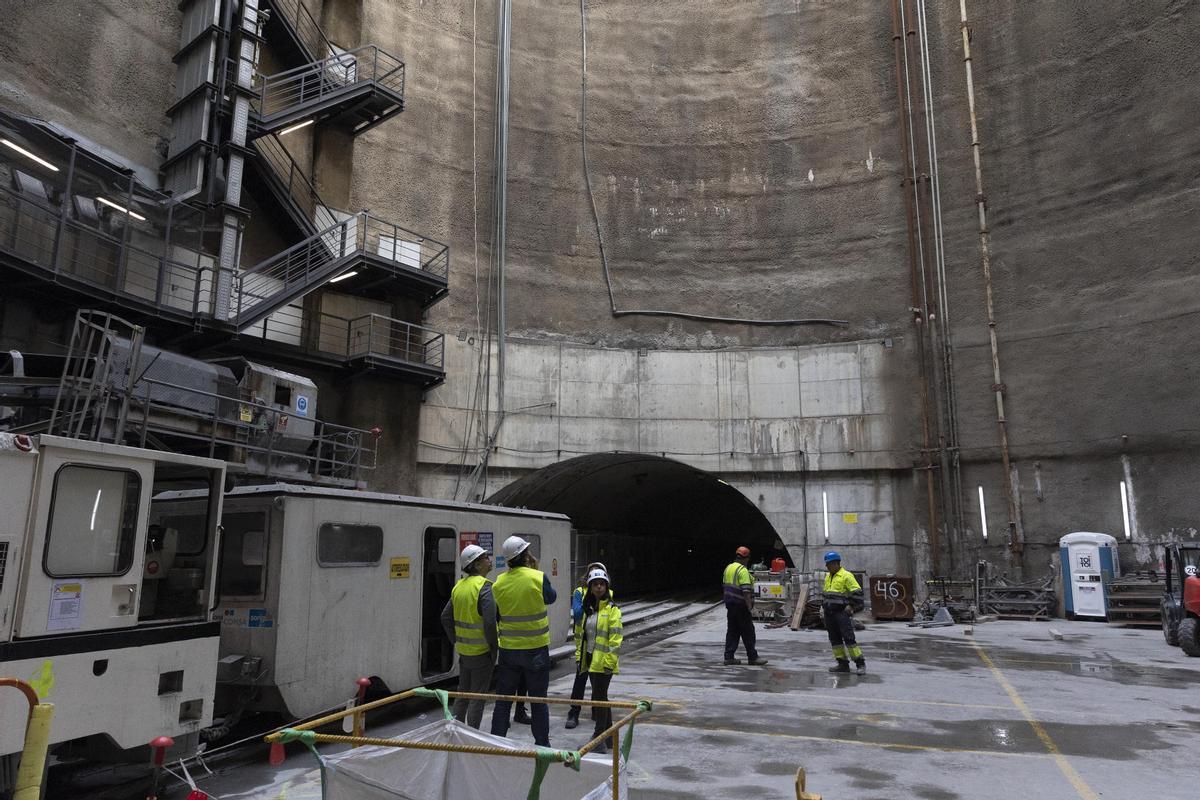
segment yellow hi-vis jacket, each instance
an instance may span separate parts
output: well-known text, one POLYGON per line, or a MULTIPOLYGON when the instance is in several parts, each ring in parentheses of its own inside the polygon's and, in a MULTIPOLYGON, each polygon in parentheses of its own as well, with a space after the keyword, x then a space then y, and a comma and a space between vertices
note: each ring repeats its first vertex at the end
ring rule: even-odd
POLYGON ((823 605, 836 611, 849 606, 859 611, 863 606, 863 591, 852 573, 841 567, 836 573, 826 573, 823 586, 823 605))
MULTIPOLYGON (((623 640, 621 611, 611 600, 611 595, 609 599, 601 600, 596 610, 590 613, 598 615, 596 635, 592 657, 588 671, 599 673, 608 670, 615 674, 619 671, 619 660, 618 651, 623 640)), ((576 642, 575 661, 580 662, 585 653, 584 631, 585 623, 576 628, 576 642)))
POLYGON ((480 589, 491 582, 482 576, 472 575, 460 579, 453 588, 451 594, 451 601, 453 609, 455 639, 456 647, 460 655, 469 656, 486 655, 490 649, 484 634, 484 621, 478 610, 480 589))
POLYGON ((494 583, 492 590, 497 606, 499 645, 501 649, 518 650, 529 650, 549 646, 550 640, 549 618, 543 596, 544 573, 527 567, 514 567, 501 574, 494 583))
POLYGON ((724 599, 726 605, 745 605, 743 590, 753 591, 753 583, 748 568, 744 565, 735 561, 726 567, 723 575, 724 599))

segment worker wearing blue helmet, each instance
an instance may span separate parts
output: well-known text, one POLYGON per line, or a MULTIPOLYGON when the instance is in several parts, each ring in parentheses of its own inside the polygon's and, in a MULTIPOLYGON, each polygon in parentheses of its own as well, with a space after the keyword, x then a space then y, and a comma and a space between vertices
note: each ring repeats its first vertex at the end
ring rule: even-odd
POLYGON ((841 555, 831 550, 824 557, 827 573, 824 579, 822 609, 825 624, 837 664, 829 672, 840 673, 850 673, 849 659, 855 660, 857 674, 866 674, 866 665, 862 652, 856 641, 852 616, 855 611, 860 611, 864 608, 863 591, 853 575, 841 567, 841 555))

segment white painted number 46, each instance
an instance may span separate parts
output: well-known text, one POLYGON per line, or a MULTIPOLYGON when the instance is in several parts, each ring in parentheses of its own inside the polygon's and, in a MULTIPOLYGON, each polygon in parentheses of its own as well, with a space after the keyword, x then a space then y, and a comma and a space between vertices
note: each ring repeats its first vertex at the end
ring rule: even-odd
POLYGON ((876 582, 875 590, 878 595, 893 599, 901 598, 901 594, 898 582, 894 581, 885 581, 881 580, 876 582))

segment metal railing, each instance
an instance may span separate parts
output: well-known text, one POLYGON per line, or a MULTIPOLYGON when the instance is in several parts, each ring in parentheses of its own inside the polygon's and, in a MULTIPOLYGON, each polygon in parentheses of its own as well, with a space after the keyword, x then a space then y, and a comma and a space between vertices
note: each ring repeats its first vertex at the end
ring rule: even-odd
POLYGON ((291 30, 295 39, 310 61, 322 58, 335 51, 334 47, 325 34, 302 0, 267 0, 267 4, 281 16, 283 21, 291 30))
POLYGON ((370 314, 352 318, 321 312, 314 325, 309 325, 303 312, 293 314, 275 313, 242 334, 258 339, 292 345, 316 354, 336 357, 343 360, 366 359, 401 361, 434 369, 440 372, 444 369, 444 335, 432 329, 377 314, 370 314))
POLYGON ((267 476, 293 474, 293 465, 302 464, 311 480, 360 481, 362 472, 376 467, 378 437, 370 431, 295 416, 294 412, 251 400, 224 396, 202 390, 142 377, 135 385, 126 414, 128 435, 143 447, 165 437, 193 442, 191 449, 204 452, 207 456, 247 464, 248 471, 267 476), (212 399, 217 412, 209 414, 154 400, 154 387, 212 399), (232 448, 243 452, 221 452, 221 448, 232 448))
POLYGON ((274 176, 275 188, 296 206, 308 231, 312 233, 326 229, 338 221, 321 198, 310 178, 274 133, 253 140, 253 146, 269 173, 274 176))
POLYGON ((234 283, 234 298, 230 305, 230 319, 240 328, 255 323, 305 291, 332 278, 353 259, 366 255, 373 256, 375 264, 391 265, 397 275, 404 270, 417 270, 442 278, 448 277, 449 250, 447 245, 378 219, 364 211, 336 223, 239 274, 234 283))
MULTIPOLYGON (((212 316, 214 305, 215 257, 168 244, 166 240, 152 243, 170 253, 191 252, 197 263, 190 263, 132 244, 128 225, 109 233, 65 216, 61 209, 49 208, 7 187, 0 186, 0 249, 54 276, 67 276, 119 299, 149 304, 161 311, 187 317, 212 316)), ((138 240, 145 241, 147 236, 139 232, 138 240)))
POLYGON ((318 103, 357 85, 370 82, 403 97, 405 78, 405 64, 400 60, 371 44, 333 55, 305 65, 272 75, 259 77, 257 96, 252 105, 263 121, 264 126, 269 126, 272 119, 293 111, 298 106, 318 103))
POLYGON ((435 367, 440 371, 444 363, 444 335, 421 326, 376 314, 370 314, 347 321, 347 355, 351 358, 364 357, 394 359, 435 367))

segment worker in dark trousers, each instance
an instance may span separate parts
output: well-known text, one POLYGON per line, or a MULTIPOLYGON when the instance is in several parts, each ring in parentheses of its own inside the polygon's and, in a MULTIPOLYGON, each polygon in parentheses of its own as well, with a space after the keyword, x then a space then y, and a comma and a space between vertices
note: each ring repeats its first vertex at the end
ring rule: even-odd
POLYGON ((754 604, 753 583, 747 566, 750 556, 750 550, 742 545, 735 552, 735 560, 725 568, 723 577, 724 600, 727 611, 727 629, 724 656, 724 664, 728 666, 742 663, 735 656, 739 640, 745 645, 748 663, 752 665, 766 665, 768 661, 759 657, 756 648, 756 636, 751 612, 754 604))
MULTIPOLYGON (((498 647, 495 604, 491 591, 492 583, 486 577, 494 565, 490 555, 484 548, 470 543, 460 553, 460 562, 464 577, 456 583, 441 616, 442 626, 455 645, 459 655, 459 692, 488 693, 490 686, 498 647)), ((453 714, 456 719, 478 729, 482 720, 484 701, 459 698, 453 703, 453 714)))
MULTIPOLYGON (((491 588, 497 608, 498 639, 500 648, 497 669, 497 694, 514 695, 523 674, 531 698, 545 697, 548 689, 550 665, 550 622, 547 606, 555 602, 557 595, 546 575, 538 569, 538 561, 530 549, 530 543, 519 536, 510 536, 502 545, 509 569, 498 577, 491 588)), ((546 703, 531 702, 532 730, 536 745, 549 748, 549 713, 546 703)), ((494 703, 491 730, 492 735, 506 736, 509 728, 512 700, 499 700, 494 703)))
MULTIPOLYGON (((578 643, 583 635, 582 626, 584 618, 584 602, 588 589, 588 576, 593 570, 598 569, 607 573, 605 565, 600 562, 591 562, 587 566, 572 594, 571 606, 572 624, 575 642, 578 643)), ((572 689, 571 699, 582 699, 589 680, 589 674, 587 669, 581 665, 577 657, 577 672, 572 689)), ((581 706, 573 705, 569 708, 565 726, 568 730, 577 727, 581 706)), ((610 588, 609 602, 612 601, 610 588)), ((592 718, 596 719, 593 712, 592 718)))
POLYGON ((853 575, 841 567, 841 555, 831 550, 824 555, 827 572, 823 586, 822 613, 837 664, 828 671, 835 673, 850 673, 849 660, 854 659, 857 674, 866 674, 866 662, 856 641, 852 615, 864 608, 863 591, 853 575))
MULTIPOLYGON (((593 701, 607 701, 610 682, 619 669, 619 653, 623 638, 621 610, 612 601, 608 574, 603 568, 595 568, 586 577, 586 592, 583 602, 583 617, 576 640, 575 658, 578 670, 590 679, 593 701)), ((593 739, 597 738, 612 726, 612 715, 610 707, 595 708, 593 739)), ((602 755, 608 751, 608 742, 604 739, 592 752, 602 755)))

